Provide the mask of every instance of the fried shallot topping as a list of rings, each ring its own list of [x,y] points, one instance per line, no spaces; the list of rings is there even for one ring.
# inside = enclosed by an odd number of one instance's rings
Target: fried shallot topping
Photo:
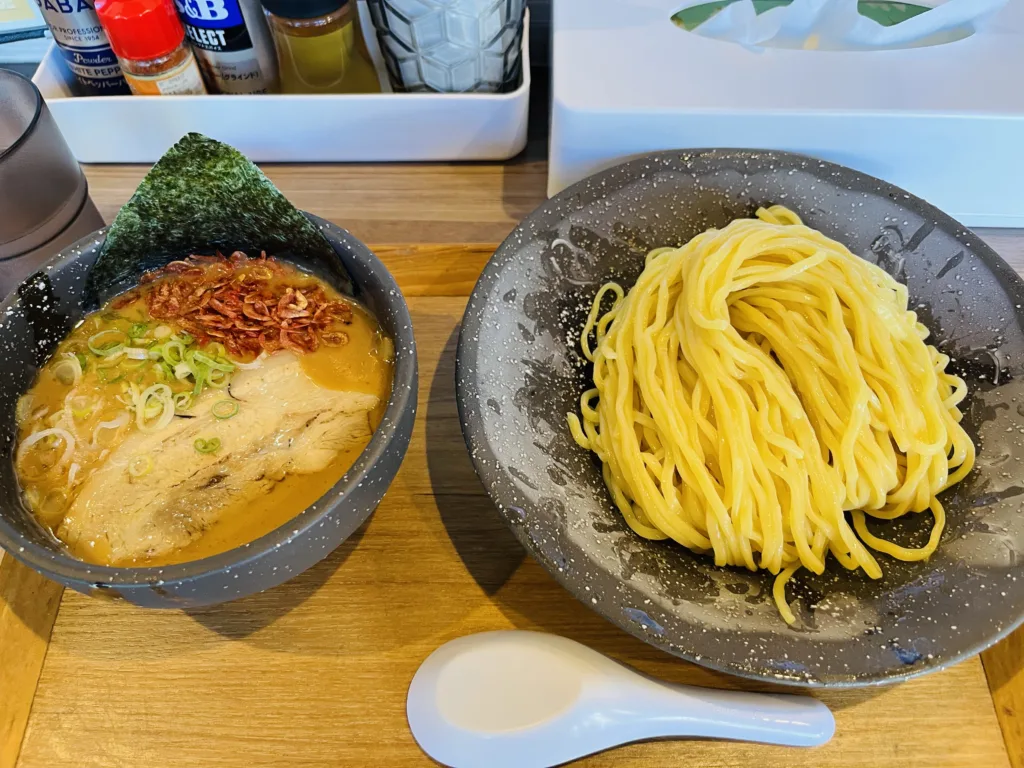
[[[301,353],[316,351],[321,343],[331,346],[341,346],[348,342],[348,335],[340,328],[352,321],[352,307],[348,303],[329,297],[321,286],[263,253],[253,260],[240,250],[228,257],[195,255],[146,274],[141,281],[151,316],[155,319],[173,322],[196,338],[201,345],[214,341],[221,342],[230,354],[239,357],[255,356],[264,351],[270,353],[285,348]],[[132,292],[124,297],[129,304],[138,296]]]

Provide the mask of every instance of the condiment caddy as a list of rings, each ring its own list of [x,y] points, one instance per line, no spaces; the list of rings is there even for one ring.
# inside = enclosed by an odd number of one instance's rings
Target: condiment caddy
[[[230,144],[258,162],[308,162],[500,160],[514,156],[525,147],[530,86],[528,11],[519,43],[522,60],[517,88],[499,93],[397,93],[392,90],[376,35],[358,33],[373,28],[365,0],[350,0],[348,12],[337,13],[347,4],[336,0],[267,0],[267,38],[255,32],[264,21],[253,0],[240,0],[225,16],[226,0],[177,0],[180,22],[165,21],[157,44],[140,51],[137,38],[127,42],[97,36],[97,46],[106,46],[107,87],[89,92],[119,94],[83,96],[81,83],[64,63],[69,53],[54,42],[33,78],[78,161],[91,163],[154,162],[186,132],[197,131]],[[314,39],[324,32],[335,35],[327,56],[336,58],[323,70],[324,50]],[[161,98],[128,96],[121,74],[136,88],[156,89]],[[270,58],[269,36],[289,48],[291,60]],[[278,93],[280,86],[292,80],[308,93]],[[152,0],[98,0],[101,16],[105,6]],[[342,77],[337,77],[338,41],[346,60]],[[229,94],[201,95],[197,87],[211,87]],[[115,53],[121,61],[120,69],[108,70]],[[175,54],[187,39],[191,48]],[[285,66],[269,67],[279,59]]]
[[[364,28],[371,30],[384,55],[387,77],[395,90],[406,92],[499,93],[514,90],[519,81],[526,0],[367,0],[372,24],[366,26],[357,9],[357,0],[37,0],[81,96],[123,93],[126,84],[134,95],[310,93],[375,93],[381,90],[364,37]]]

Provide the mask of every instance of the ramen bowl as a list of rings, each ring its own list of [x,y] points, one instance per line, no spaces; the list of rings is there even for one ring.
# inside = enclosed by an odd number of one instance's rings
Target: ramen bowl
[[[1024,582],[1017,567],[1024,549],[1024,488],[1019,481],[1024,453],[1024,284],[980,238],[928,204],[885,182],[837,165],[781,152],[706,150],[654,154],[620,165],[568,188],[527,217],[494,254],[470,298],[458,345],[457,388],[463,431],[477,471],[501,516],[529,552],[574,596],[621,628],[673,655],[729,673],[779,683],[806,686],[858,686],[904,679],[963,660],[1010,632],[1024,617]],[[598,287],[613,278],[628,289],[642,271],[645,253],[658,246],[678,246],[711,227],[722,227],[771,203],[789,206],[808,224],[886,270],[908,286],[912,308],[933,333],[929,340],[954,359],[952,366],[969,384],[963,424],[979,449],[978,463],[965,480],[941,496],[949,520],[937,552],[924,562],[908,563],[877,553],[884,577],[876,581],[831,562],[820,577],[802,569],[786,591],[797,622],[787,627],[772,600],[772,574],[714,565],[712,559],[670,542],[641,539],[626,525],[606,490],[596,458],[573,441],[566,420],[590,385],[591,369],[579,350],[579,337]],[[876,534],[912,547],[922,545],[933,523],[925,513],[871,526]]]
[[[417,405],[417,359],[409,310],[393,277],[367,247],[345,231],[307,213],[330,242],[344,270],[318,276],[340,289],[337,276],[347,271],[355,287],[353,295],[376,315],[384,332],[395,342],[392,391],[381,420],[369,443],[349,469],[325,495],[281,527],[249,543],[214,556],[175,565],[155,567],[105,567],[84,562],[70,555],[65,546],[38,522],[24,504],[14,470],[15,408],[18,398],[30,387],[40,367],[84,314],[86,277],[102,246],[106,230],[101,230],[63,251],[17,288],[0,306],[0,368],[7,384],[0,390],[0,429],[5,437],[0,473],[0,546],[27,565],[54,580],[84,593],[124,599],[141,606],[189,608],[219,603],[273,587],[301,573],[331,553],[368,518],[383,497],[400,466],[409,443]]]

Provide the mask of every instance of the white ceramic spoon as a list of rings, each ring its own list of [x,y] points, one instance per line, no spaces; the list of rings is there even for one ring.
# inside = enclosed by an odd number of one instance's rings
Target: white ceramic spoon
[[[797,746],[825,744],[834,734],[834,717],[825,705],[808,696],[746,693],[669,684],[650,679],[574,641],[548,634],[523,631],[500,631],[471,635],[444,644],[423,661],[410,686],[406,711],[414,738],[427,754],[451,768],[546,768],[622,744],[652,738],[681,737],[721,738]]]

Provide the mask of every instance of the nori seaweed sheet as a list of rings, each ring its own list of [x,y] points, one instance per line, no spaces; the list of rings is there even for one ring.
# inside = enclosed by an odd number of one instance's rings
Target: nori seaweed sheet
[[[87,303],[95,307],[135,285],[145,272],[194,253],[246,251],[252,257],[265,250],[268,255],[286,255],[315,272],[336,278],[331,282],[351,292],[351,280],[324,234],[285,198],[255,164],[232,147],[197,133],[189,133],[176,143],[152,168],[129,201],[123,206],[107,232],[105,244],[88,277],[85,294]]]

